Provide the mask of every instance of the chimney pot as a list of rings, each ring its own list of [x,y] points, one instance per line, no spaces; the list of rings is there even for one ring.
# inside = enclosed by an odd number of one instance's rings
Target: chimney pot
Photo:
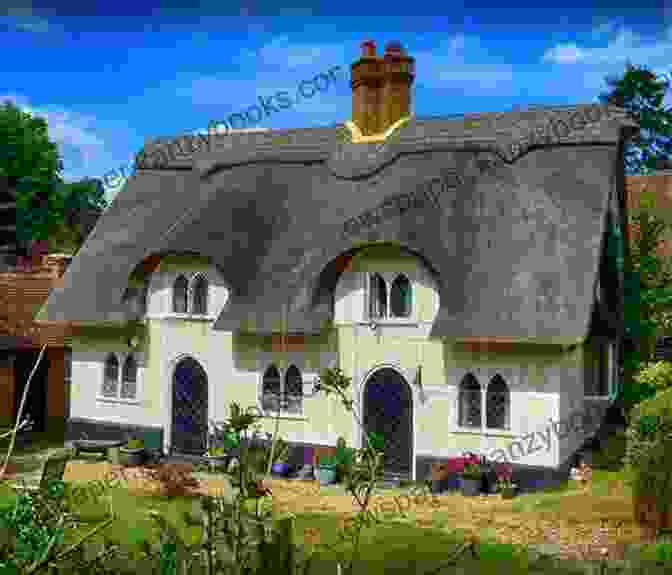
[[[390,42],[386,45],[384,54],[378,58],[375,54],[375,44],[371,41],[362,42],[362,54],[359,60],[351,64],[352,112],[352,119],[363,135],[381,134],[401,118],[410,115],[411,103],[410,89],[415,75],[414,58],[407,56],[399,42]]]
[[[362,57],[369,58],[373,58],[376,54],[375,55],[376,50],[375,43],[370,40],[362,43],[361,45],[362,53]]]
[[[388,54],[403,55],[404,51],[402,46],[400,42],[396,41],[390,41],[385,47],[385,53]]]

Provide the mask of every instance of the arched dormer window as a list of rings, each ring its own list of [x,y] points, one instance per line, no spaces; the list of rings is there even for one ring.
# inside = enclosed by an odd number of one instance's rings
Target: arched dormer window
[[[493,377],[488,386],[486,394],[486,411],[487,427],[497,429],[509,429],[510,396],[508,386],[501,376],[498,374]]]
[[[129,355],[125,360],[122,372],[122,378],[120,396],[123,399],[133,399],[136,397],[137,389],[137,363],[133,355]]]
[[[299,369],[295,365],[291,365],[288,369],[285,375],[285,381],[284,394],[285,404],[283,407],[290,413],[301,413],[302,408],[303,390],[303,383],[301,373]]]
[[[104,369],[104,377],[102,389],[102,395],[105,397],[117,397],[117,390],[119,374],[119,362],[115,354],[109,354],[106,359]]]
[[[281,380],[280,373],[274,365],[270,365],[264,374],[262,386],[262,407],[264,411],[278,412],[280,406],[281,388]]]
[[[181,274],[175,281],[173,287],[173,313],[186,314],[187,312],[187,302],[188,280]]]
[[[382,276],[376,273],[370,276],[369,295],[369,317],[372,319],[379,319],[387,317],[387,290],[385,282]]]
[[[191,312],[196,315],[207,315],[208,291],[208,280],[203,276],[200,275],[195,278],[192,289],[192,307]]]
[[[406,276],[400,273],[393,281],[390,292],[390,306],[391,316],[394,317],[406,318],[410,316],[411,312],[411,299],[412,295],[410,282]]]
[[[467,428],[481,428],[481,388],[474,374],[468,373],[463,379],[460,384],[459,393],[459,404],[458,408],[459,414],[459,426]]]

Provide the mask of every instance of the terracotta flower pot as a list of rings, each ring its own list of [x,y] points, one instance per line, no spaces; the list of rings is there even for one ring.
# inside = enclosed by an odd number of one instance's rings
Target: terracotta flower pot
[[[442,481],[447,480],[450,474],[449,467],[447,464],[432,464],[431,473],[431,479],[434,481]]]

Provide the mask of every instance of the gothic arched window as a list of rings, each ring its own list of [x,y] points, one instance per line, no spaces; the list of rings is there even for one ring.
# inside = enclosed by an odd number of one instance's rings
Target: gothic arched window
[[[385,318],[387,315],[387,291],[384,279],[378,274],[374,274],[370,276],[369,308],[369,314],[370,318],[375,319]]]
[[[391,315],[394,317],[408,318],[411,313],[411,299],[412,295],[410,282],[406,276],[400,273],[395,279],[392,284],[390,292],[390,303]]]
[[[488,386],[486,394],[486,416],[488,428],[503,429],[509,429],[510,396],[508,386],[501,376],[498,374],[493,377]]]
[[[175,281],[173,287],[173,313],[187,314],[187,300],[188,280],[181,274]]]
[[[264,374],[262,386],[262,407],[264,411],[278,411],[280,406],[281,388],[281,379],[280,374],[275,365],[270,365]]]
[[[459,395],[459,427],[470,427],[481,428],[481,387],[474,375],[469,372],[463,379],[460,384]]]
[[[105,361],[104,374],[104,379],[102,389],[102,395],[106,397],[117,397],[117,390],[119,374],[119,362],[115,354],[109,354]]]
[[[284,406],[289,413],[301,413],[303,394],[303,383],[300,370],[296,366],[291,365],[286,372],[285,377],[284,398],[286,402]]]
[[[207,278],[198,275],[194,282],[192,290],[192,313],[198,315],[207,315],[208,284]]]
[[[121,388],[120,393],[120,397],[124,399],[133,399],[136,397],[137,387],[137,363],[133,355],[129,355],[126,359],[123,366]]]

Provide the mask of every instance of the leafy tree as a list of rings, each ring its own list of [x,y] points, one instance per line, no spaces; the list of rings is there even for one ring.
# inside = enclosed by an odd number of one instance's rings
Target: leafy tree
[[[672,266],[669,260],[658,255],[658,248],[672,224],[658,216],[655,211],[655,197],[651,197],[643,190],[639,209],[630,214],[629,221],[633,234],[630,247],[631,261],[631,270],[626,275],[625,328],[627,337],[639,341],[638,349],[634,349],[625,359],[626,381],[624,388],[624,401],[626,408],[632,407],[655,392],[654,388],[644,385],[636,379],[636,373],[639,367],[652,359],[654,355],[656,335],[672,326]]]
[[[657,249],[670,225],[645,206],[628,216],[627,227],[635,232],[634,238],[630,238],[626,247],[630,257],[626,257],[625,274],[625,309],[626,353],[624,359],[625,381],[620,398],[627,409],[647,396],[651,390],[638,384],[635,378],[640,363],[650,360],[654,354],[656,333],[667,327],[672,327],[672,292],[669,287],[672,276],[669,263],[657,255]],[[608,91],[600,95],[600,101],[605,104],[618,106],[625,109],[641,128],[624,145],[625,174],[646,174],[659,168],[661,163],[672,159],[672,109],[665,109],[664,100],[671,83],[645,67],[634,66],[628,62],[622,77],[606,77]]]
[[[4,189],[0,189],[5,202],[15,194],[17,239],[18,246],[24,250],[34,240],[46,240],[55,235],[63,235],[66,230],[70,230],[73,241],[81,243],[82,237],[75,224],[79,213],[91,210],[99,211],[107,207],[101,184],[91,180],[69,184],[64,183],[61,176],[63,165],[56,144],[49,139],[47,123],[43,118],[35,117],[21,110],[10,102],[6,102],[0,106],[0,180]]]
[[[627,110],[640,127],[639,133],[634,135],[625,148],[625,169],[627,174],[649,173],[656,170],[659,162],[672,157],[672,108],[664,108],[665,95],[670,86],[670,82],[662,76],[658,76],[647,68],[634,66],[628,63],[624,74],[621,78],[615,77],[607,77],[606,82],[610,89],[609,92],[601,94],[599,98],[602,103],[621,107]]]

